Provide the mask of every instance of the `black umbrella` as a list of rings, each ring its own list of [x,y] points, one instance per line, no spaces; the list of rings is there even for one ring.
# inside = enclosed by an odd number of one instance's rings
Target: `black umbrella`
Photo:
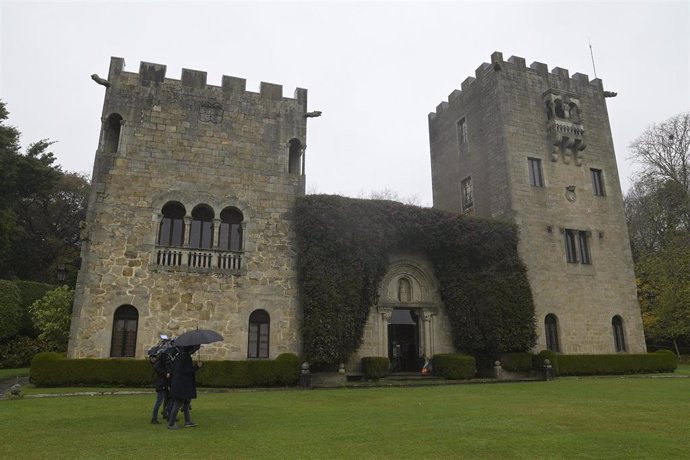
[[[195,330],[188,331],[175,338],[174,343],[175,346],[191,346],[211,343],[224,340],[223,336],[216,332],[211,330],[197,329]]]

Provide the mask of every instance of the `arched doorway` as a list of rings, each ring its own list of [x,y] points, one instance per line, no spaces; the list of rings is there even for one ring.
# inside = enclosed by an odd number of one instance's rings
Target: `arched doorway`
[[[420,370],[419,341],[419,319],[414,310],[410,309],[395,308],[392,312],[391,316],[388,322],[388,356],[391,361],[391,372],[416,372]]]

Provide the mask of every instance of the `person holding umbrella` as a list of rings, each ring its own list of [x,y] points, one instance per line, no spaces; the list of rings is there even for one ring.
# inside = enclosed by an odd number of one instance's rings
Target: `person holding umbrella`
[[[199,424],[191,420],[190,412],[191,399],[196,399],[196,371],[201,367],[202,363],[194,364],[191,355],[200,349],[201,344],[211,343],[223,340],[222,336],[214,331],[197,329],[182,334],[174,341],[180,352],[173,362],[169,396],[173,400],[168,420],[168,429],[178,429],[176,422],[177,414],[182,408],[186,427],[194,427]]]
[[[194,427],[199,425],[191,419],[190,412],[191,399],[196,399],[196,372],[201,366],[201,362],[195,365],[192,360],[191,355],[199,349],[200,345],[189,345],[180,347],[180,352],[173,362],[170,380],[169,398],[171,399],[171,407],[168,418],[168,429],[178,429],[176,422],[178,411],[182,409],[184,417],[184,427]]]

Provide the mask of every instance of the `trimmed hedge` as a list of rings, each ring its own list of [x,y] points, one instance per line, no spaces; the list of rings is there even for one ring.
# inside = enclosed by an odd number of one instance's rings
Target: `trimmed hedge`
[[[0,344],[0,368],[21,368],[30,366],[32,360],[35,355],[41,352],[54,351],[55,349],[53,345],[42,339],[34,338],[23,336],[19,336],[8,340]]]
[[[516,353],[505,353],[501,354],[499,359],[501,364],[501,368],[509,372],[530,372],[533,368],[533,355],[526,352],[520,352]]]
[[[20,305],[21,298],[19,290],[14,282],[5,280],[0,280],[0,341],[17,335],[20,330],[22,322],[22,311]]]
[[[476,368],[475,358],[471,356],[460,354],[438,354],[433,356],[433,372],[439,376],[448,379],[469,379],[475,376],[477,371]]]
[[[390,360],[386,357],[363,357],[361,361],[362,365],[362,371],[366,379],[371,380],[377,380],[390,374]]]
[[[631,374],[665,372],[673,372],[677,367],[677,359],[674,354],[662,352],[642,354],[613,354],[591,355],[559,355],[558,360],[559,375],[608,375]]]
[[[54,285],[44,283],[29,281],[24,281],[18,280],[15,283],[20,292],[20,305],[22,312],[22,318],[20,330],[20,335],[24,335],[30,337],[38,337],[39,331],[34,327],[32,317],[29,309],[32,304],[43,297],[48,292],[58,287]]]
[[[66,359],[62,353],[40,353],[31,361],[30,380],[35,386],[123,386],[146,387],[152,385],[153,371],[149,360],[131,359]],[[279,356],[274,360],[240,361],[206,361],[197,374],[197,385],[204,387],[227,387],[282,386],[293,385],[299,380],[300,366],[299,358],[293,354],[286,353]]]

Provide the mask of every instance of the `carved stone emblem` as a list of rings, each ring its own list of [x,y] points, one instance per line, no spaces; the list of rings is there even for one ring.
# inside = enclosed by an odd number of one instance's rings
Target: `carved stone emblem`
[[[216,124],[222,123],[224,110],[223,110],[222,106],[214,104],[209,104],[207,105],[202,105],[200,108],[199,117],[201,122],[208,122]]]
[[[566,189],[565,196],[568,201],[573,202],[577,199],[575,189],[576,187],[573,185],[571,185],[566,187]]]

